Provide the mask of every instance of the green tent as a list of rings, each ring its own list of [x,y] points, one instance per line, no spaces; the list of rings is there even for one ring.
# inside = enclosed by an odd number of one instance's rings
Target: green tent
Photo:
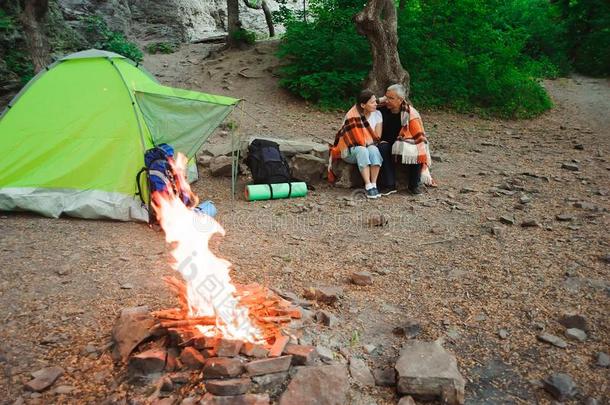
[[[172,88],[161,85],[147,72],[125,57],[114,53],[96,50],[88,50],[67,56],[48,67],[31,80],[0,115],[0,211],[22,210],[33,211],[49,217],[58,217],[62,214],[84,218],[105,218],[121,220],[148,220],[148,213],[137,195],[136,175],[144,164],[144,151],[161,143],[168,143],[193,161],[195,155],[209,136],[238,103],[237,99]]]

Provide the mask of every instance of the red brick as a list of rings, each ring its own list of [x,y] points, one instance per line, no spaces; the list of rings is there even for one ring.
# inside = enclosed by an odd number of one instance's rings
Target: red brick
[[[224,396],[231,396],[240,395],[246,393],[252,384],[250,378],[239,378],[237,379],[213,380],[206,380],[205,385],[206,391],[207,391],[215,395]]]
[[[243,341],[239,340],[227,339],[221,339],[216,347],[216,352],[218,357],[234,357],[238,355],[243,344]]]
[[[191,369],[198,369],[202,368],[205,362],[206,361],[204,357],[196,348],[192,347],[187,347],[183,349],[180,358],[181,362],[187,367]]]
[[[214,378],[235,377],[241,375],[244,369],[242,361],[236,358],[217,357],[215,358],[210,358],[206,360],[203,370],[203,374],[204,378]]]
[[[241,353],[249,357],[260,358],[267,358],[269,351],[262,345],[245,342],[241,349]]]
[[[312,365],[318,357],[317,349],[313,346],[306,345],[302,345],[288,344],[285,348],[283,352],[286,355],[292,355],[292,365]]]

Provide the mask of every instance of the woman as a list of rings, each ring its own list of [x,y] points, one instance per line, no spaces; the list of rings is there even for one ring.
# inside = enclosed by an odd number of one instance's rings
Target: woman
[[[376,182],[382,162],[382,157],[375,144],[381,139],[382,123],[382,116],[377,110],[377,99],[371,90],[365,89],[359,94],[356,104],[347,112],[341,128],[336,135],[334,144],[330,149],[329,172],[329,180],[333,182],[335,177],[331,167],[332,160],[343,159],[346,163],[357,164],[365,185],[366,198],[376,199],[380,197]]]

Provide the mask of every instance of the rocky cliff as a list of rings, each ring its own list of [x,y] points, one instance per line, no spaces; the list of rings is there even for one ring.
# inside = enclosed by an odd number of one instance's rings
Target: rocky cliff
[[[75,0],[58,0],[58,4],[66,20],[77,22],[87,15],[97,14],[103,17],[112,29],[123,31],[144,42],[152,41],[189,42],[226,32],[226,0],[87,0],[83,1]],[[267,34],[267,28],[262,10],[251,9],[246,6],[244,1],[240,1],[240,19],[244,27],[263,36]],[[293,9],[302,7],[302,0],[287,0],[286,7]],[[266,0],[271,11],[278,11],[280,6],[278,2],[273,0]],[[278,27],[278,31],[282,33],[282,27]]]

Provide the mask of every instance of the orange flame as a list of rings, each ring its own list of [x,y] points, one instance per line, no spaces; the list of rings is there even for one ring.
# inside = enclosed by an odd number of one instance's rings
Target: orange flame
[[[216,317],[216,326],[196,326],[203,335],[216,336],[220,334],[224,337],[257,343],[262,341],[262,332],[251,322],[247,308],[241,305],[235,295],[236,289],[232,283],[229,273],[231,263],[214,255],[209,249],[209,241],[216,232],[224,236],[224,229],[210,216],[194,211],[185,205],[172,189],[165,193],[153,192],[153,206],[160,224],[166,235],[166,241],[174,246],[171,253],[175,261],[171,266],[182,275],[185,282],[189,317]],[[195,199],[185,178],[187,158],[179,153],[175,163],[171,162],[177,175],[176,184],[179,189]]]

